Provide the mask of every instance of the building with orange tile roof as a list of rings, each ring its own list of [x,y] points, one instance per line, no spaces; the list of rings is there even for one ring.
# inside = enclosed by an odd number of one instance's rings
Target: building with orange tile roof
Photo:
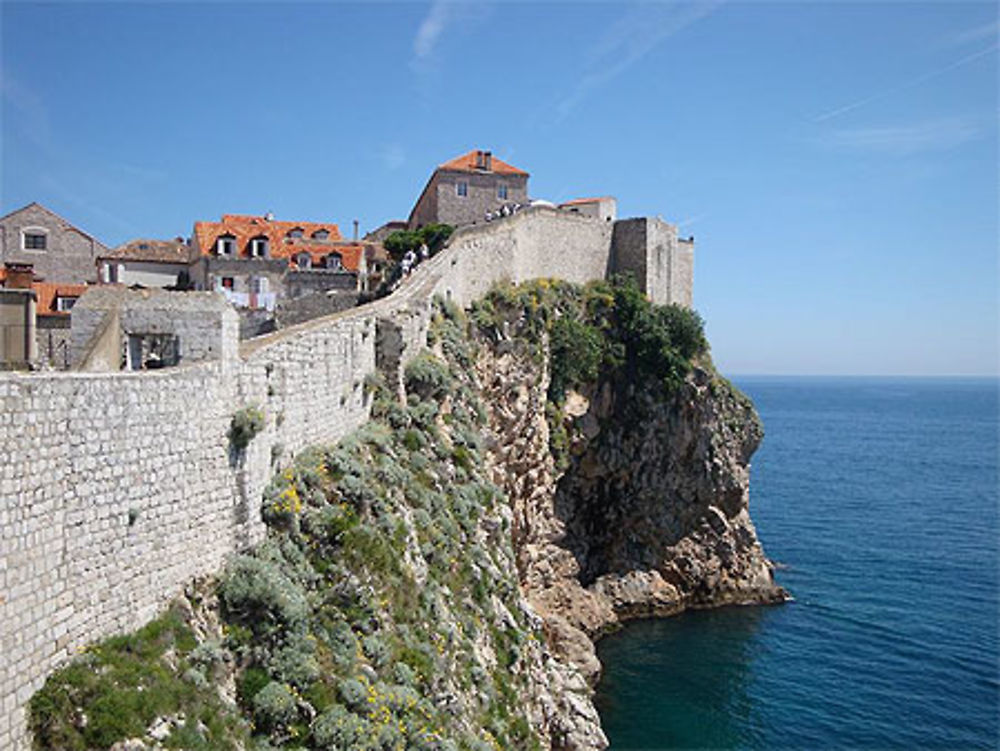
[[[363,243],[344,241],[337,224],[331,222],[277,221],[270,214],[262,216],[233,214],[224,214],[219,221],[197,221],[194,226],[192,243],[197,259],[193,276],[198,288],[219,290],[239,307],[274,309],[279,301],[317,292],[365,290],[367,281],[366,247]]]
[[[70,311],[90,285],[84,284],[46,282],[36,275],[31,264],[7,262],[0,270],[0,288],[6,292],[16,291],[31,294],[35,303],[25,310],[30,318],[23,323],[25,331],[29,331],[35,345],[31,349],[31,365],[45,364],[62,369],[69,368]]]
[[[615,221],[617,217],[617,202],[613,195],[589,198],[577,198],[559,204],[559,208],[571,212],[600,219],[604,221]]]
[[[184,238],[178,237],[171,240],[159,240],[142,238],[130,241],[98,257],[99,280],[104,283],[120,283],[129,286],[136,285],[155,288],[187,288],[190,284],[192,265],[200,255]]]
[[[429,179],[409,216],[408,225],[411,230],[433,223],[442,223],[458,226],[483,222],[488,213],[497,211],[506,206],[514,206],[528,203],[527,185],[530,174],[494,156],[491,151],[473,150],[440,164]]]

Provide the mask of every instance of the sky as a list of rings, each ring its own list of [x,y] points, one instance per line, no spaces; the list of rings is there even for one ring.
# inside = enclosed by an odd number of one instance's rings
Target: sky
[[[111,247],[137,237],[190,236],[194,222],[230,213],[274,213],[278,219],[336,221],[347,236],[356,218],[364,231],[407,214],[436,164],[481,147],[530,172],[530,196],[556,201],[591,195],[615,195],[621,216],[659,215],[696,239],[694,304],[705,320],[716,364],[726,374],[998,374],[998,28],[995,2],[731,2],[130,3],[1,3],[0,11],[0,215],[37,200]]]

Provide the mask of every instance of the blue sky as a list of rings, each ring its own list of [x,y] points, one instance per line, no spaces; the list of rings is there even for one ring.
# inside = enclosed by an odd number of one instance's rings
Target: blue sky
[[[275,213],[280,219],[335,220],[347,234],[355,218],[365,230],[406,214],[435,165],[471,148],[486,148],[531,173],[530,193],[552,201],[593,194],[616,194],[621,216],[660,214],[697,239],[695,305],[706,319],[716,364],[727,373],[922,374],[996,374],[998,366],[997,12],[995,3],[734,2],[722,3],[218,3],[1,4],[0,213],[39,200],[111,246],[138,236],[190,235],[193,222],[227,213]]]

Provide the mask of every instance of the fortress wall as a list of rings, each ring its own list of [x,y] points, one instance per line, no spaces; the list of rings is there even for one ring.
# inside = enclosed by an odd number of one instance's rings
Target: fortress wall
[[[611,266],[612,223],[548,208],[540,207],[525,210],[503,220],[458,230],[449,245],[458,250],[447,267],[441,269],[436,291],[464,306],[483,296],[493,283],[504,279],[517,283],[537,278],[552,277],[580,283],[606,277]]]
[[[396,293],[377,302],[240,343],[235,322],[222,317],[220,360],[155,371],[94,373],[0,374],[0,443],[4,453],[0,485],[0,749],[28,749],[25,705],[50,672],[89,642],[136,627],[149,620],[194,577],[220,571],[227,556],[264,538],[259,504],[271,472],[307,446],[334,442],[365,422],[371,408],[364,381],[379,367],[399,384],[403,367],[425,344],[433,295],[440,294],[466,306],[499,280],[519,282],[538,277],[558,277],[577,282],[604,278],[611,264],[612,224],[546,209],[531,209],[501,221],[459,230],[448,248],[419,266]],[[240,457],[231,452],[227,434],[234,411],[254,404],[265,412],[265,427]]]
[[[229,467],[227,435],[234,384],[221,379],[218,363],[158,372],[8,376],[0,380],[0,438],[5,452],[0,474],[0,598],[0,749],[26,748],[23,708],[49,671],[93,639],[136,627],[151,618],[191,577],[220,568],[225,554],[259,535],[258,493],[240,493],[240,473]]]

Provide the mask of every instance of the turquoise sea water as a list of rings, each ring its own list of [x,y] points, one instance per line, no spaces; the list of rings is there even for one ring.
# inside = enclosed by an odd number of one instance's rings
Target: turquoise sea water
[[[996,749],[1000,743],[1000,669],[998,663],[998,384],[996,380],[747,378],[735,380],[756,402],[767,435],[752,464],[751,512],[768,555],[785,566],[776,575],[797,600],[785,605],[687,613],[670,620],[636,622],[598,644],[605,670],[596,701],[613,749],[707,748],[718,749]]]

